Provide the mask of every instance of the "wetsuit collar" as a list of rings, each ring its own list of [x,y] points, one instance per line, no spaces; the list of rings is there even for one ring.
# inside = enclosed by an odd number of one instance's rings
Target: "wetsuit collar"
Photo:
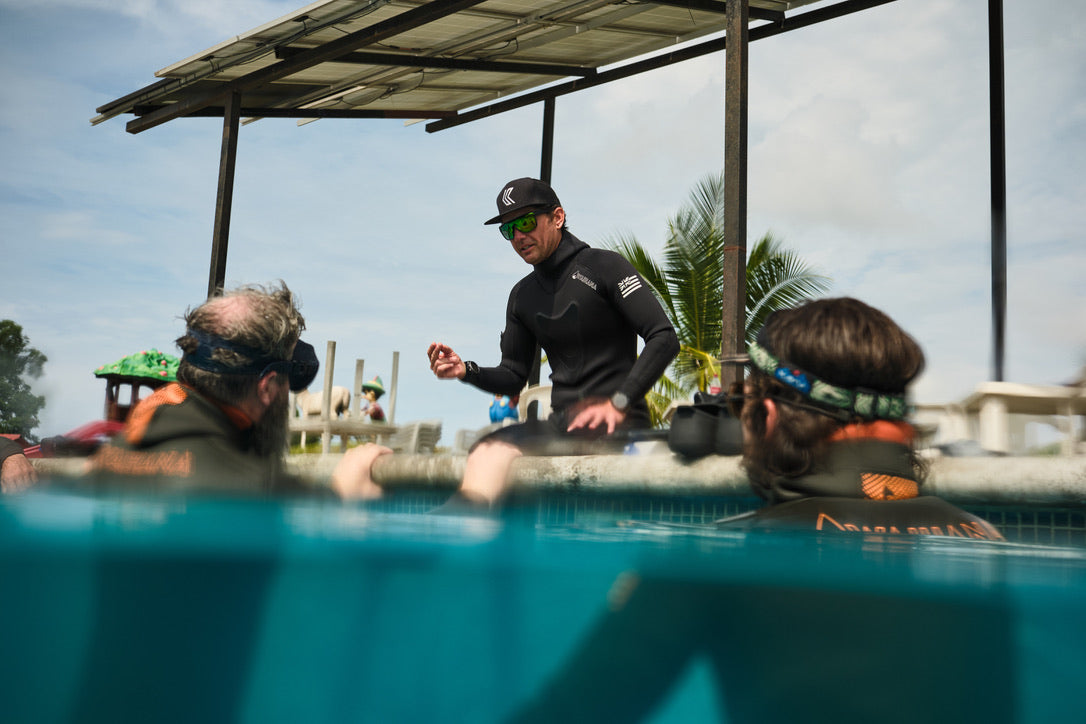
[[[906,440],[911,441],[913,433],[911,426],[903,423],[888,423],[882,421],[873,425],[850,425],[838,432],[828,444],[823,463],[810,474],[796,478],[779,477],[772,480],[766,493],[770,503],[779,503],[809,497],[840,497],[879,500],[891,500],[918,497],[920,484],[914,471],[911,447]]]
[[[580,240],[567,230],[564,230],[559,244],[551,255],[534,267],[536,271],[547,276],[554,276],[559,273],[569,259],[584,249],[589,248],[587,244]]]
[[[200,393],[187,385],[180,385],[190,394],[200,398],[212,406],[220,410],[230,421],[234,427],[243,432],[248,430],[254,426],[254,422],[250,416],[239,408],[219,401]]]
[[[911,445],[915,437],[915,429],[907,423],[879,420],[870,422],[845,425],[833,433],[828,440],[832,442],[849,440],[872,439],[904,445]]]

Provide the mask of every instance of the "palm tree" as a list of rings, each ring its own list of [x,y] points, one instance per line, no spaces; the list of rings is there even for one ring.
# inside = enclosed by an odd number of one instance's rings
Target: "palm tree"
[[[672,375],[663,377],[649,396],[650,408],[657,423],[672,400],[687,399],[694,390],[706,391],[720,372],[718,357],[721,347],[721,307],[723,295],[724,203],[724,175],[710,175],[697,184],[689,200],[669,222],[662,264],[658,264],[635,238],[620,235],[606,244],[624,256],[654,290],[675,327],[680,343],[680,352],[672,366]],[[775,310],[794,306],[804,300],[827,292],[833,280],[817,273],[791,250],[784,249],[780,240],[767,231],[749,252],[746,269],[746,341],[752,341],[768,315]]]

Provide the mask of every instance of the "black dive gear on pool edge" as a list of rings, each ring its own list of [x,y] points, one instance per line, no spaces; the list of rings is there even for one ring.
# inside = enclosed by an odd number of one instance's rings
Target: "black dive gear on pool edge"
[[[727,408],[728,395],[698,395],[694,404],[676,407],[667,436],[669,450],[688,458],[700,458],[711,454],[724,455],[739,455],[743,453],[743,433],[741,423]]]
[[[670,451],[689,459],[693,459],[711,455],[741,455],[743,451],[743,435],[740,421],[731,414],[723,403],[697,403],[677,408],[669,428],[658,429],[621,427],[608,435],[599,434],[595,431],[587,430],[581,435],[574,435],[565,440],[556,433],[546,440],[544,435],[536,435],[531,425],[524,424],[501,428],[484,439],[500,439],[532,450],[531,455],[560,455],[605,454],[632,443],[665,441]],[[568,421],[562,416],[560,425],[564,426]],[[523,434],[517,434],[520,427],[526,428]]]
[[[190,353],[185,353],[181,359],[204,371],[225,374],[262,376],[268,372],[273,371],[287,375],[291,392],[299,392],[307,388],[315,378],[319,368],[319,362],[313,346],[298,339],[290,360],[283,360],[268,355],[261,350],[231,341],[214,334],[189,328],[186,333],[198,341],[197,349]],[[249,364],[236,367],[229,366],[212,358],[212,354],[217,349],[225,349],[248,357],[252,360]]]

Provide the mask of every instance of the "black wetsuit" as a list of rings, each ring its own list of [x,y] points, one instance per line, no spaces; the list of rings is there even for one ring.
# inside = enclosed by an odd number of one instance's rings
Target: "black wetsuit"
[[[648,412],[644,397],[680,349],[675,332],[657,298],[629,262],[616,252],[592,248],[565,230],[556,251],[513,287],[508,300],[505,329],[501,338],[502,360],[497,367],[481,368],[478,373],[465,376],[464,381],[493,394],[516,395],[524,388],[534,359],[537,343],[545,350],[552,373],[551,405],[555,419],[563,420],[571,405],[589,398],[608,398],[620,390],[632,402],[626,419],[632,423],[647,424]],[[637,337],[645,341],[641,354],[637,355]]]
[[[910,585],[907,573],[899,584],[866,585],[865,577],[886,574],[860,569],[854,586],[833,578],[831,582],[775,580],[770,576],[741,575],[729,582],[632,577],[613,588],[610,610],[577,645],[569,660],[505,724],[614,723],[646,721],[661,705],[696,660],[709,663],[720,720],[735,724],[760,724],[766,722],[901,722],[1006,722],[1017,722],[1014,599],[1005,592],[976,585],[947,594],[946,587]],[[808,560],[794,565],[816,573],[821,563],[818,545],[812,545]],[[876,552],[867,554],[868,569],[880,562]]]
[[[23,448],[11,439],[0,437],[0,466],[9,457],[18,454],[24,454]]]
[[[890,535],[933,535],[994,540],[1002,540],[1002,536],[990,523],[937,497],[919,495],[920,484],[912,467],[909,447],[875,438],[831,443],[820,467],[808,475],[792,478],[778,477],[763,485],[754,485],[755,491],[772,504],[754,512],[721,521],[719,525],[730,528],[769,529],[791,528],[829,533],[876,533]]]
[[[1002,540],[992,525],[936,497],[917,497],[918,486],[906,446],[874,439],[831,443],[827,462],[810,476],[773,480],[760,493],[785,502],[719,523],[725,529],[792,530],[835,534],[830,539],[814,534],[799,555],[810,557],[796,569],[813,571],[825,563],[819,541],[844,543],[836,534],[852,534],[861,545],[865,563],[882,575],[888,567],[901,566],[903,579],[888,591],[862,586],[863,572],[855,571],[856,580],[801,582],[761,575],[722,583],[624,573],[608,598],[610,608],[561,669],[510,722],[626,722],[644,719],[667,695],[692,660],[703,656],[711,663],[720,702],[729,722],[977,721],[1015,722],[1012,610],[1005,598],[986,588],[958,591],[955,596],[921,590],[910,583],[910,559],[900,557],[921,534]],[[755,532],[744,540],[752,549],[773,540]]]

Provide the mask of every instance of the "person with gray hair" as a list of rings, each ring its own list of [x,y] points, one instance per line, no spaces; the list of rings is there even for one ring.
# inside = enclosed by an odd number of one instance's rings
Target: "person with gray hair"
[[[98,488],[156,491],[200,491],[230,494],[273,494],[310,492],[315,490],[285,470],[290,392],[305,389],[317,374],[318,362],[312,346],[299,339],[306,323],[289,288],[281,282],[271,286],[247,285],[211,298],[185,314],[186,332],[176,341],[183,354],[175,382],[160,388],[136,406],[121,433],[91,457],[90,474]],[[332,489],[342,498],[360,498],[372,483],[368,476],[371,461],[388,450],[374,445],[348,451],[332,476]]]

